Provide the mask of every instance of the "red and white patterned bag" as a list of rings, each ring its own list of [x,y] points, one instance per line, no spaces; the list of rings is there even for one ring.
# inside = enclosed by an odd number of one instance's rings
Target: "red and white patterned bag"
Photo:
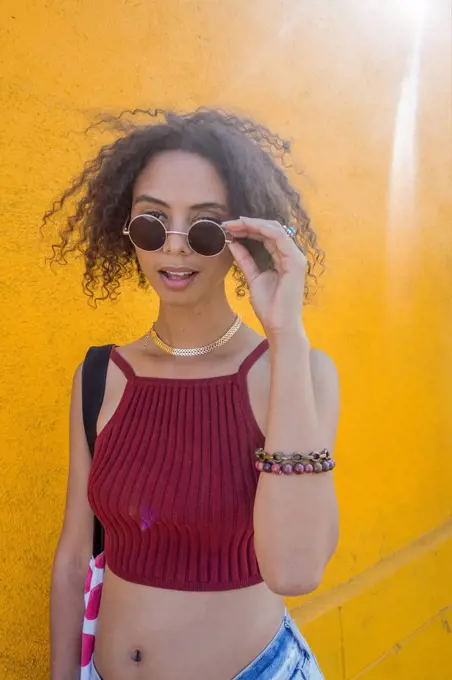
[[[89,570],[85,585],[84,597],[85,605],[85,610],[82,633],[82,647],[81,670],[80,680],[89,680],[92,676],[92,670],[97,624],[101,598],[104,576],[105,562],[104,553],[102,553],[95,558],[93,556],[90,561]]]

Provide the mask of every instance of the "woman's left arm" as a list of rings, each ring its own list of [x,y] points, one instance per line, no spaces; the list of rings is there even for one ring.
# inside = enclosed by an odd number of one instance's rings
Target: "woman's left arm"
[[[272,590],[285,596],[305,594],[318,588],[325,568],[336,547],[338,535],[338,512],[332,471],[317,474],[281,475],[261,473],[254,508],[255,548],[262,576]],[[269,338],[271,367],[270,399],[265,447],[267,452],[312,452],[327,448],[332,453],[337,428],[339,409],[339,392],[337,372],[331,359],[321,351],[311,349],[306,335],[301,332]]]
[[[244,217],[224,224],[236,239],[246,238],[261,241],[273,258],[274,269],[261,272],[243,243],[236,241],[228,245],[249,286],[252,305],[266,333],[270,346],[271,375],[269,408],[265,446],[268,453],[308,453],[325,449],[332,451],[338,423],[339,393],[337,374],[332,360],[321,351],[311,349],[302,321],[306,262],[306,257],[288,228],[272,221]],[[319,585],[326,565],[336,547],[338,531],[338,515],[332,471],[322,473],[295,475],[261,473],[254,508],[255,549],[262,577],[272,591],[286,596],[309,593]]]

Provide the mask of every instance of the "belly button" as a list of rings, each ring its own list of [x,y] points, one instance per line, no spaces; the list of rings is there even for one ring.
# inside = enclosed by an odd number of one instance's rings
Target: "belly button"
[[[135,650],[132,656],[133,661],[136,663],[137,663],[141,662],[142,658],[142,654],[141,654],[140,650]]]

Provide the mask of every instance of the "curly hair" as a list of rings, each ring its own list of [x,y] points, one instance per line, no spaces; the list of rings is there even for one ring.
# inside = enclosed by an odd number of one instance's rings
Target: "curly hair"
[[[42,228],[68,204],[75,203],[74,212],[68,217],[59,233],[59,242],[52,245],[51,263],[67,264],[67,254],[81,252],[85,263],[83,290],[95,304],[99,300],[118,298],[121,279],[138,275],[139,286],[147,285],[131,242],[122,235],[122,228],[130,212],[134,184],[141,172],[156,154],[171,150],[181,150],[197,154],[209,160],[216,168],[226,185],[231,219],[241,215],[279,221],[295,228],[297,241],[307,256],[307,272],[305,284],[305,301],[309,300],[318,280],[314,270],[317,264],[323,273],[324,252],[318,247],[317,237],[298,191],[291,184],[284,170],[291,165],[290,144],[263,126],[228,112],[203,108],[191,113],[181,115],[170,111],[137,109],[124,111],[117,117],[109,116],[90,126],[87,131],[102,126],[115,133],[115,141],[102,147],[96,157],[86,163],[81,173],[43,216]],[[271,257],[260,242],[242,239],[262,272],[272,267]],[[244,296],[247,286],[241,271],[234,263],[233,270],[237,295]],[[136,121],[144,115],[146,124]]]

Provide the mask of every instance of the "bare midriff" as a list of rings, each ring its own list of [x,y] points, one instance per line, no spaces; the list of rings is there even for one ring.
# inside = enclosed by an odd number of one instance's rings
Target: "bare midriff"
[[[255,659],[277,633],[284,614],[284,601],[263,583],[235,590],[216,592],[190,592],[162,589],[131,583],[121,579],[106,569],[95,647],[95,665],[103,680],[218,680],[230,680]]]

